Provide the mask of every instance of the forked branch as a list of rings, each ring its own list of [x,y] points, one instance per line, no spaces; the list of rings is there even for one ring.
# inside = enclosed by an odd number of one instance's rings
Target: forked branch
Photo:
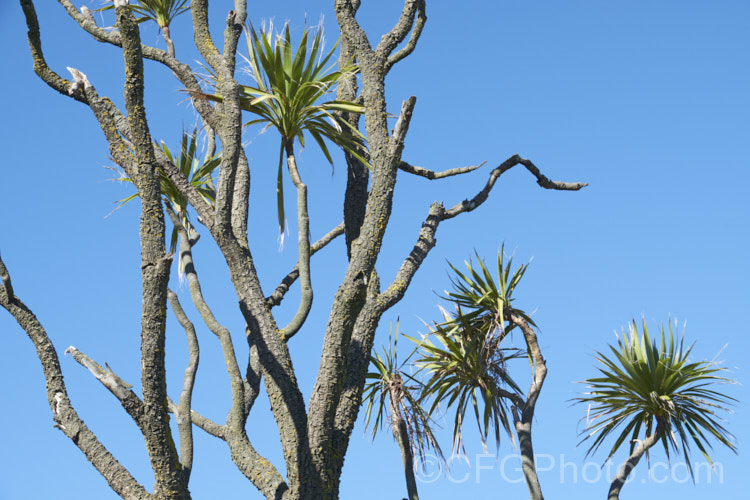
[[[393,64],[407,56],[412,51],[414,47],[409,50],[409,45],[393,57],[393,62],[390,62],[391,53],[396,49],[398,45],[404,41],[414,25],[415,17],[418,10],[422,11],[422,19],[417,23],[422,25],[413,27],[417,32],[415,37],[413,36],[409,43],[415,46],[427,17],[424,14],[424,0],[406,0],[399,19],[394,27],[387,34],[383,35],[376,49],[376,53],[383,57],[389,59],[390,64],[386,63],[386,69],[390,69]],[[405,50],[406,54],[401,54]]]
[[[394,54],[390,55],[387,60],[385,66],[385,71],[389,72],[393,65],[409,56],[414,50],[420,37],[426,23],[427,19],[424,0],[419,0],[417,4],[416,20],[413,21],[413,26],[410,37],[406,45],[400,50]]]

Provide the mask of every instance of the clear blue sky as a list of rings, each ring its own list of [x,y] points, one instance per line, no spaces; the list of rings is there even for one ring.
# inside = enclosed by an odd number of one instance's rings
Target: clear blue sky
[[[623,498],[740,498],[746,493],[747,390],[746,357],[750,347],[744,315],[750,304],[750,267],[747,262],[750,111],[748,58],[750,6],[746,1],[576,1],[429,2],[429,21],[416,52],[393,70],[387,81],[388,111],[397,113],[404,98],[419,97],[403,157],[411,163],[438,170],[488,161],[487,167],[458,180],[398,179],[394,213],[377,269],[386,282],[409,251],[432,200],[451,205],[478,192],[491,168],[516,152],[533,160],[550,179],[591,183],[578,193],[542,191],[524,170],[509,171],[481,209],[441,225],[437,244],[404,300],[383,318],[376,343],[386,342],[389,327],[399,315],[402,332],[424,332],[423,320],[438,318],[437,294],[448,286],[446,259],[459,265],[475,251],[492,260],[503,241],[520,262],[534,259],[518,292],[518,305],[534,313],[549,371],[533,428],[536,453],[543,454],[541,480],[547,498],[603,498],[608,487],[602,453],[587,461],[578,437],[585,409],[568,403],[583,387],[573,382],[595,375],[593,351],[603,349],[631,318],[644,316],[653,327],[671,317],[687,323],[686,337],[695,343],[694,358],[720,359],[739,383],[725,389],[740,402],[726,424],[739,439],[739,456],[718,447],[713,454],[724,475],[701,473],[693,486],[678,459],[671,472],[664,468],[662,451],[653,450],[651,479],[643,462],[623,492]],[[106,143],[88,108],[50,90],[33,74],[20,7],[6,0],[0,6],[3,118],[1,127],[3,194],[0,198],[0,251],[12,274],[15,290],[44,323],[60,354],[71,344],[137,385],[139,378],[140,283],[137,203],[105,218],[131,187],[112,182]],[[0,412],[0,499],[101,499],[115,496],[73,444],[53,427],[41,370],[30,341],[4,310],[0,316],[3,353],[0,375],[4,411]],[[142,436],[112,396],[68,356],[61,359],[72,402],[89,427],[148,489],[153,484]],[[66,65],[83,70],[100,93],[122,103],[122,58],[117,49],[90,40],[54,2],[36,2],[49,66],[67,78]],[[252,168],[251,243],[265,291],[271,290],[296,260],[294,246],[278,251],[274,206],[277,136],[248,129],[245,137]],[[422,498],[528,498],[509,439],[485,457],[477,436],[470,432],[469,464],[455,464],[452,476],[430,469],[419,484]],[[372,441],[360,424],[353,434],[341,486],[341,498],[401,498],[405,493],[398,448],[386,431]],[[304,393],[312,388],[330,301],[347,259],[342,241],[313,257],[316,304],[306,327],[291,343]],[[261,497],[231,463],[226,445],[197,430],[191,490],[195,499]],[[154,137],[176,147],[183,126],[192,128],[196,116],[169,71],[147,63],[147,108]],[[341,221],[345,166],[339,157],[334,172],[312,147],[301,154],[301,173],[310,186],[313,240]],[[207,330],[200,330],[201,360],[193,407],[222,423],[229,405],[228,384],[218,344]],[[208,300],[220,320],[235,332],[242,353],[242,321],[218,254],[206,236],[194,250]],[[250,2],[250,20],[290,21],[294,35],[324,15],[330,44],[338,37],[331,2]],[[258,401],[247,430],[257,448],[279,465],[281,453],[266,399]],[[400,1],[364,2],[359,16],[373,42],[398,18]],[[170,393],[176,397],[186,360],[184,334],[171,318],[167,332]],[[182,16],[173,27],[178,56],[198,69],[190,44],[190,19]],[[215,29],[221,29],[227,4],[211,12]],[[142,35],[146,43],[164,46],[151,28]],[[293,314],[296,296],[290,293],[281,316]],[[521,379],[528,370],[523,362],[515,367]],[[440,440],[449,449],[448,430]]]

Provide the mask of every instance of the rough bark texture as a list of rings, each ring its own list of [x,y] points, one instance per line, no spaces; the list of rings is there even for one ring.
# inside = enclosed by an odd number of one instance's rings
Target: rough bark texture
[[[640,442],[628,459],[624,462],[611,484],[608,494],[608,500],[618,500],[620,492],[626,481],[629,475],[640,460],[648,450],[661,440],[664,430],[662,423],[658,420],[655,432],[651,436],[647,436],[644,440]]]
[[[339,483],[350,436],[359,410],[375,332],[382,315],[401,300],[416,273],[435,244],[439,223],[480,207],[503,172],[522,164],[545,189],[576,190],[586,185],[549,181],[531,161],[515,155],[494,168],[480,192],[448,209],[438,202],[431,205],[412,249],[384,291],[375,266],[391,214],[397,175],[417,175],[432,180],[470,172],[479,166],[462,167],[437,173],[401,159],[417,97],[404,100],[394,130],[388,130],[385,79],[390,69],[414,52],[427,19],[424,0],[406,0],[396,24],[373,46],[356,19],[358,0],[335,0],[336,18],[342,31],[340,65],[356,61],[360,69],[361,86],[353,75],[337,87],[338,99],[363,103],[368,166],[347,154],[347,183],[343,204],[344,222],[311,246],[306,188],[297,169],[291,141],[286,142],[287,164],[298,195],[298,264],[268,298],[263,295],[247,232],[251,171],[242,141],[243,120],[238,82],[235,76],[237,49],[247,15],[245,1],[237,0],[224,21],[222,51],[213,41],[209,27],[207,0],[191,1],[194,42],[204,61],[216,75],[216,90],[223,98],[218,105],[199,97],[203,92],[190,66],[178,60],[170,29],[162,31],[169,46],[166,51],[143,45],[131,10],[121,1],[116,2],[117,30],[103,29],[87,9],[79,11],[69,0],[58,0],[72,19],[96,40],[122,49],[126,69],[124,112],[99,94],[83,73],[71,67],[72,81],[64,79],[48,66],[43,55],[38,23],[31,0],[20,0],[28,25],[29,44],[36,74],[52,89],[89,107],[107,139],[111,156],[136,185],[142,206],[140,230],[142,286],[141,379],[143,398],[139,399],[126,383],[73,347],[68,351],[117,398],[144,434],[155,479],[154,492],[150,495],[105,449],[77,416],[68,400],[56,352],[40,323],[13,292],[8,271],[0,260],[0,304],[12,314],[33,341],[47,381],[47,394],[58,428],[72,439],[116,492],[125,498],[189,498],[188,483],[193,461],[192,424],[225,442],[237,467],[266,498],[337,499]],[[180,234],[180,252],[192,300],[203,321],[221,345],[231,385],[232,402],[225,424],[213,422],[191,407],[199,354],[195,329],[175,294],[167,290],[172,260],[165,252],[165,221],[157,167],[188,201],[223,255],[246,329],[250,354],[244,367],[236,357],[232,333],[216,320],[202,292],[192,252],[198,233],[186,230],[168,202],[165,209]],[[220,144],[221,158],[213,201],[207,201],[160,149],[153,146],[144,105],[143,59],[157,61],[185,87],[207,131],[210,154]],[[312,303],[311,257],[340,234],[345,234],[349,265],[335,295],[322,342],[320,364],[312,395],[306,405],[298,384],[287,341],[303,327]],[[253,447],[245,422],[264,383],[283,449],[285,477]],[[190,357],[178,403],[167,397],[164,360],[167,299],[187,336]],[[523,456],[533,456],[530,437],[533,408],[546,371],[540,353],[535,383],[524,405],[518,429]],[[280,330],[272,312],[298,278],[303,296],[291,324]],[[408,438],[398,423],[393,431],[408,443],[404,458],[411,499],[417,498]],[[168,427],[170,413],[176,416],[180,437],[179,452]],[[361,126],[358,114],[341,116],[354,127]]]
[[[509,319],[522,330],[528,351],[532,358],[534,367],[534,376],[525,401],[519,398],[515,401],[516,407],[520,413],[520,418],[515,418],[515,428],[519,441],[519,445],[522,462],[522,468],[531,500],[544,500],[536,469],[532,440],[532,427],[536,404],[547,373],[546,363],[539,347],[536,334],[531,326],[520,316],[507,309]]]

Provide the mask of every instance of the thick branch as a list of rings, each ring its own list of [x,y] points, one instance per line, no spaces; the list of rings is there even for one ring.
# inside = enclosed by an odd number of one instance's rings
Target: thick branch
[[[355,15],[360,5],[360,0],[335,0],[335,6],[337,19],[340,27],[342,35],[357,54],[360,59],[364,53],[372,54],[373,50],[364,31],[356,20]]]
[[[483,166],[487,162],[485,161],[477,165],[454,168],[440,172],[436,172],[419,166],[414,166],[402,161],[399,165],[399,169],[405,172],[427,178],[430,180],[436,180],[471,172]]]
[[[488,197],[498,178],[505,172],[519,164],[524,165],[537,179],[537,183],[542,187],[546,189],[577,191],[589,184],[585,183],[571,183],[556,181],[552,181],[542,174],[536,166],[529,160],[522,158],[516,154],[506,160],[492,171],[485,187],[470,200],[464,200],[445,212],[444,219],[450,219],[462,213],[472,211],[482,204]]]
[[[151,497],[145,489],[109,452],[80,418],[69,400],[57,354],[46,332],[36,317],[18,297],[10,296],[7,284],[11,282],[9,276],[0,289],[0,305],[12,315],[33,343],[45,377],[47,398],[56,423],[55,427],[61,430],[82,452],[115,492],[124,498],[147,499]],[[8,274],[1,259],[0,268]]]
[[[368,167],[348,152],[344,151],[347,168],[347,181],[344,198],[343,211],[347,257],[351,259],[351,248],[353,241],[357,239],[365,216],[368,193],[367,191],[370,172]],[[337,86],[337,101],[358,101],[361,105],[363,100],[361,95],[357,96],[359,88],[355,72],[350,72]],[[339,58],[339,68],[345,67],[356,61],[356,55],[354,49],[346,37],[342,37]],[[341,119],[346,121],[352,128],[359,129],[361,115],[357,113],[349,113],[341,112]]]
[[[240,148],[238,163],[234,181],[232,206],[231,213],[231,224],[233,233],[235,238],[241,245],[248,246],[247,235],[248,214],[249,208],[250,172],[248,161],[244,149]],[[214,132],[210,131],[211,135]]]
[[[418,239],[407,258],[403,262],[394,280],[380,296],[379,301],[382,305],[382,313],[402,299],[412,279],[423,262],[429,252],[436,244],[435,234],[440,223],[444,218],[445,210],[442,204],[435,202],[431,206],[428,214],[420,230]]]
[[[141,372],[145,417],[144,434],[155,479],[155,496],[189,496],[187,485],[172,437],[168,416],[165,361],[165,337],[167,286],[172,257],[165,254],[164,237],[165,228],[160,189],[152,141],[148,126],[144,103],[143,60],[138,26],[130,9],[118,1],[115,11],[117,23],[121,36],[125,66],[125,88],[124,97],[129,127],[134,145],[137,165],[132,178],[138,190],[142,209],[140,228],[141,250],[141,267],[143,290],[141,345]]]
[[[194,326],[185,313],[176,294],[172,290],[168,290],[168,299],[175,316],[185,331],[188,345],[189,360],[185,372],[182,391],[179,399],[181,412],[175,413],[180,437],[180,458],[187,481],[189,478],[193,462],[193,444],[192,421],[190,417],[190,412],[192,408],[192,397],[195,379],[199,361],[199,346]]]
[[[282,280],[275,290],[270,296],[266,298],[266,303],[267,307],[274,307],[280,304],[291,286],[299,276],[299,262]],[[337,237],[344,233],[344,223],[341,223],[320,239],[310,246],[310,254],[311,256],[324,247]]]
[[[191,8],[193,24],[195,44],[202,56],[214,71],[218,73],[221,67],[221,56],[211,37],[208,24],[208,0],[193,0],[191,3]]]

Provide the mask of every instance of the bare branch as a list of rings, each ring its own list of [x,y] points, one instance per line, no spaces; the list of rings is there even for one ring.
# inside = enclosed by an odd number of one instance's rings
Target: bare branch
[[[90,371],[95,378],[100,382],[119,400],[123,407],[143,432],[144,430],[144,409],[143,404],[139,397],[131,390],[133,386],[120,378],[106,363],[104,368],[74,347],[71,346],[66,349],[65,354],[71,354],[74,360],[82,366]]]
[[[228,70],[228,74],[234,74],[236,62],[236,57],[238,42],[242,33],[246,18],[246,1],[235,0],[235,10],[230,10],[226,19],[226,25],[224,37],[224,63]]]
[[[76,100],[85,104],[89,104],[83,92],[75,92],[71,94],[70,89],[74,86],[71,82],[62,78],[56,73],[49,68],[43,54],[40,35],[38,20],[32,0],[21,0],[21,4],[25,17],[28,29],[27,36],[33,62],[34,71],[45,83],[62,94],[71,97]]]
[[[274,307],[280,304],[291,286],[299,276],[299,266],[297,265],[293,270],[288,273],[270,296],[265,299],[267,307]],[[324,247],[336,238],[344,233],[344,223],[342,222],[319,240],[310,246],[310,254],[311,256]]]
[[[356,52],[360,54],[372,54],[373,51],[364,31],[356,20],[355,15],[360,6],[360,0],[335,0],[335,6],[337,19],[341,30],[342,36],[346,38],[350,46],[354,47]]]
[[[511,322],[520,327],[525,339],[528,351],[531,355],[534,366],[534,373],[532,382],[525,402],[513,400],[517,408],[514,412],[514,424],[519,440],[519,444],[522,460],[522,467],[531,498],[539,499],[543,497],[535,465],[535,459],[532,441],[532,428],[535,406],[542,388],[547,372],[546,364],[537,341],[537,336],[533,329],[523,317],[515,313],[512,308],[506,306],[504,312]],[[516,413],[520,412],[520,418]]]
[[[141,375],[145,423],[143,430],[150,461],[155,474],[154,494],[158,497],[178,494],[187,495],[188,487],[173,440],[168,418],[165,357],[165,336],[167,289],[171,264],[171,255],[166,255],[164,238],[165,226],[160,187],[153,144],[148,125],[144,100],[143,56],[139,27],[129,6],[116,3],[115,11],[118,29],[121,36],[125,70],[124,102],[137,161],[131,177],[138,190],[142,213],[139,230],[141,250],[142,311],[141,326]]]
[[[519,164],[524,165],[537,179],[537,183],[542,187],[546,189],[578,191],[589,184],[587,183],[572,183],[552,181],[540,173],[539,169],[529,160],[522,158],[516,154],[506,160],[492,171],[488,180],[484,188],[470,200],[464,200],[445,212],[444,219],[450,219],[462,213],[472,211],[485,202],[491,190],[499,177],[505,172]]]
[[[307,186],[301,179],[295,160],[293,141],[286,141],[285,146],[289,173],[297,192],[298,245],[298,266],[300,281],[300,301],[297,312],[288,325],[279,331],[281,338],[287,341],[297,333],[304,323],[311,309],[314,294],[311,281],[310,262],[311,255],[310,244],[309,219],[307,192]]]
[[[68,13],[79,25],[83,29],[98,41],[116,46],[122,47],[121,33],[117,30],[109,30],[98,27],[90,11],[82,6],[80,13],[70,0],[58,0]],[[141,50],[145,58],[156,61],[168,67],[186,88],[187,90],[197,92],[201,90],[199,83],[189,66],[182,63],[166,51],[141,44]],[[194,101],[195,108],[200,114],[205,123],[214,124],[216,120],[212,107],[207,101]],[[31,0],[22,0],[22,4],[31,4]],[[39,46],[39,55],[42,50]]]
[[[389,56],[385,64],[385,69],[386,73],[389,72],[393,65],[409,56],[414,50],[420,37],[426,23],[427,19],[424,0],[418,1],[416,19],[413,25],[410,38],[405,47],[394,54]]]
[[[82,452],[115,492],[124,498],[147,499],[152,497],[123,466],[118,462],[80,418],[69,400],[57,354],[53,345],[43,327],[31,310],[17,297],[8,295],[8,287],[4,280],[4,286],[0,288],[0,305],[12,315],[33,343],[45,377],[47,398],[53,414],[54,426],[65,434]],[[0,259],[2,270],[6,268]]]
[[[444,218],[445,210],[442,204],[434,202],[431,206],[427,216],[421,227],[418,239],[409,255],[403,262],[392,283],[380,296],[378,301],[381,305],[381,313],[396,304],[404,295],[413,277],[423,262],[429,252],[436,244],[435,234],[440,223]]]
[[[194,411],[196,410],[191,410],[190,413],[192,423],[207,433],[222,440],[226,440],[226,426],[218,424]],[[178,420],[182,412],[180,406],[178,405],[170,398],[168,402],[169,411],[177,416]]]
[[[408,131],[411,119],[416,102],[416,96],[411,96],[410,98],[403,102],[400,114],[392,132],[390,146],[390,154],[392,157],[400,159],[402,150],[403,150],[405,137]]]
[[[389,33],[383,35],[375,51],[384,58],[388,58],[398,45],[404,40],[414,24],[415,16],[418,9],[424,5],[424,0],[405,0],[404,6],[400,17],[396,24]],[[409,54],[407,53],[399,58],[399,60]],[[413,43],[416,44],[416,39]]]
[[[180,459],[188,479],[193,465],[193,444],[192,421],[188,414],[192,408],[192,397],[195,379],[199,361],[199,346],[194,326],[185,313],[176,294],[172,290],[168,290],[168,299],[176,318],[184,329],[187,336],[189,359],[185,372],[182,392],[179,399],[182,412],[175,413],[180,437]]]
[[[471,172],[480,168],[488,162],[485,161],[477,165],[454,168],[440,172],[436,172],[422,167],[410,165],[407,162],[401,161],[399,165],[399,169],[405,172],[427,178],[430,180],[436,180]]]
[[[195,44],[202,56],[215,72],[219,73],[221,66],[221,56],[212,39],[210,34],[208,22],[208,4],[207,0],[193,0],[191,3],[191,8],[193,24]]]
[[[203,296],[201,287],[193,261],[190,240],[186,230],[170,205],[166,204],[166,210],[173,224],[178,228],[180,235],[180,257],[185,270],[185,275],[188,281],[191,297],[195,306],[209,330],[216,335],[220,342],[231,381],[233,405],[229,413],[241,412],[244,400],[242,379],[233,344],[229,330],[218,322]]]

